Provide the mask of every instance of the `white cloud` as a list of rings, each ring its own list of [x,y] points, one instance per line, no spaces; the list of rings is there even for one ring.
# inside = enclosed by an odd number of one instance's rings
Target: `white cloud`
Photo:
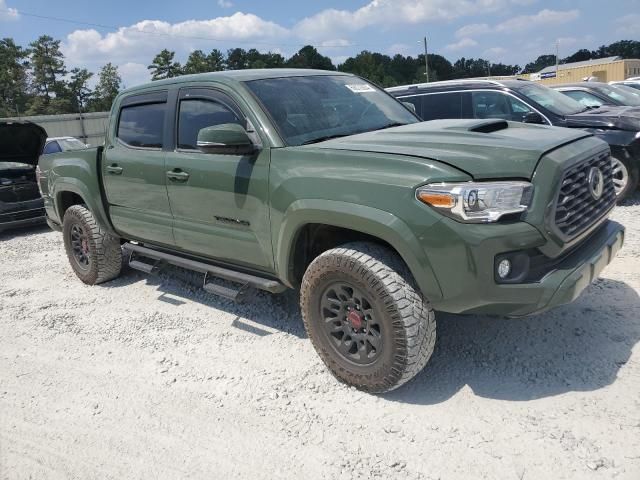
[[[294,28],[295,33],[303,38],[310,39],[322,38],[333,35],[338,32],[357,31],[367,27],[376,26],[388,26],[392,24],[414,24],[446,20],[450,20],[468,15],[498,11],[513,5],[528,4],[535,0],[371,0],[367,5],[355,10],[349,10],[327,9],[300,21]]]
[[[417,41],[415,47],[404,43],[396,43],[387,48],[386,53],[392,56],[396,54],[408,55],[417,50],[418,46]]]
[[[17,9],[8,7],[6,4],[5,0],[0,0],[0,21],[13,21],[19,19],[19,14]]]
[[[350,41],[346,39],[334,39],[332,40],[327,40],[320,42],[318,46],[321,47],[327,48],[336,47],[346,47],[351,45]]]
[[[492,30],[487,23],[482,23],[480,24],[472,24],[466,25],[460,28],[455,32],[455,36],[459,38],[488,33]]]
[[[94,29],[76,30],[68,35],[61,47],[70,67],[79,66],[96,70],[108,61],[120,66],[129,65],[128,70],[121,73],[127,84],[134,82],[138,83],[142,77],[142,69],[132,65],[148,65],[156,54],[165,47],[176,52],[176,61],[185,60],[188,53],[198,48],[207,51],[214,47],[220,48],[222,43],[242,47],[246,41],[251,47],[264,44],[266,49],[271,49],[284,38],[289,36],[289,31],[277,24],[263,19],[255,15],[238,12],[232,15],[205,20],[191,20],[174,24],[156,20],[145,20],[130,26],[120,28],[115,32],[103,34]],[[273,47],[268,43],[274,41]]]
[[[578,10],[559,11],[544,9],[533,15],[522,15],[514,17],[492,26],[485,23],[473,24],[466,25],[458,29],[454,35],[459,38],[477,35],[495,33],[517,33],[531,30],[537,28],[545,28],[562,24],[568,23],[577,19],[581,15]]]
[[[450,44],[445,47],[446,50],[455,51],[462,50],[462,49],[474,47],[478,45],[478,42],[471,38],[465,37],[457,42]]]
[[[217,3],[221,8],[229,8],[233,7],[234,3],[229,0],[218,0]]]
[[[149,71],[146,64],[128,62],[118,65],[118,70],[121,77],[123,79],[124,87],[128,88],[149,81]]]
[[[617,34],[634,38],[640,37],[640,14],[629,14],[619,18],[615,22],[618,26],[616,30]]]
[[[483,53],[484,56],[495,62],[500,61],[500,58],[506,54],[508,50],[506,48],[500,47],[493,47],[486,49]]]
[[[494,29],[498,32],[504,32],[509,33],[525,31],[540,27],[548,27],[568,23],[576,19],[580,16],[580,12],[576,9],[567,11],[557,11],[545,9],[533,15],[523,15],[515,17],[498,24]]]

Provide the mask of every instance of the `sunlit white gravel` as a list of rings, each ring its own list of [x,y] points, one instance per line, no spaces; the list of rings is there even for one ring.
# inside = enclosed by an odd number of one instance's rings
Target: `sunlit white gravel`
[[[60,234],[42,228],[0,233],[0,479],[23,479],[332,479],[376,478],[385,479],[640,479],[640,196],[636,196],[612,215],[627,227],[626,244],[616,260],[576,303],[533,318],[512,320],[475,316],[439,315],[437,349],[426,369],[410,384],[388,395],[371,396],[341,385],[327,372],[304,335],[295,292],[279,296],[260,294],[247,305],[236,305],[209,295],[198,288],[195,277],[184,273],[154,278],[127,269],[119,279],[98,287],[86,287],[75,278],[65,257]]]

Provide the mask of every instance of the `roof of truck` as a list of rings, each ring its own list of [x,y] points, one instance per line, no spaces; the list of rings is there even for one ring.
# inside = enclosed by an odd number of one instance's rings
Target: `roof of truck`
[[[335,75],[352,75],[345,72],[309,69],[279,68],[273,69],[258,69],[232,70],[186,75],[150,82],[132,87],[124,91],[124,93],[143,89],[165,85],[188,82],[209,81],[227,82],[231,83],[255,80],[274,78],[300,76]]]

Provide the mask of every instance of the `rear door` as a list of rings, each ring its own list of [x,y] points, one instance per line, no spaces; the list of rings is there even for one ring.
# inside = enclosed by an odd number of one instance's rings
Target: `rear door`
[[[170,246],[174,244],[172,224],[173,220],[167,194],[165,158],[167,154],[164,150],[166,134],[171,129],[166,90],[127,97],[123,100],[117,113],[117,123],[110,142],[106,147],[102,164],[105,191],[113,224],[116,230],[125,237]]]
[[[206,154],[197,149],[196,141],[199,129],[226,123],[237,123],[246,128],[247,119],[236,103],[226,94],[218,90],[205,88],[182,88],[179,93],[176,110],[175,131],[176,149],[168,153],[167,160],[168,192],[174,219],[174,235],[177,247],[188,252],[267,271],[273,271],[273,258],[267,200],[268,192],[268,174],[270,154],[268,148],[252,155],[221,154]]]

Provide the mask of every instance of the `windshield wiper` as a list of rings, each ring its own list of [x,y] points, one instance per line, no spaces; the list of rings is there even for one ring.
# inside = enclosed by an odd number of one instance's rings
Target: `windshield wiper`
[[[302,143],[302,145],[312,144],[321,142],[332,139],[344,137],[349,136],[348,134],[335,134],[333,135],[328,135],[308,140]]]

